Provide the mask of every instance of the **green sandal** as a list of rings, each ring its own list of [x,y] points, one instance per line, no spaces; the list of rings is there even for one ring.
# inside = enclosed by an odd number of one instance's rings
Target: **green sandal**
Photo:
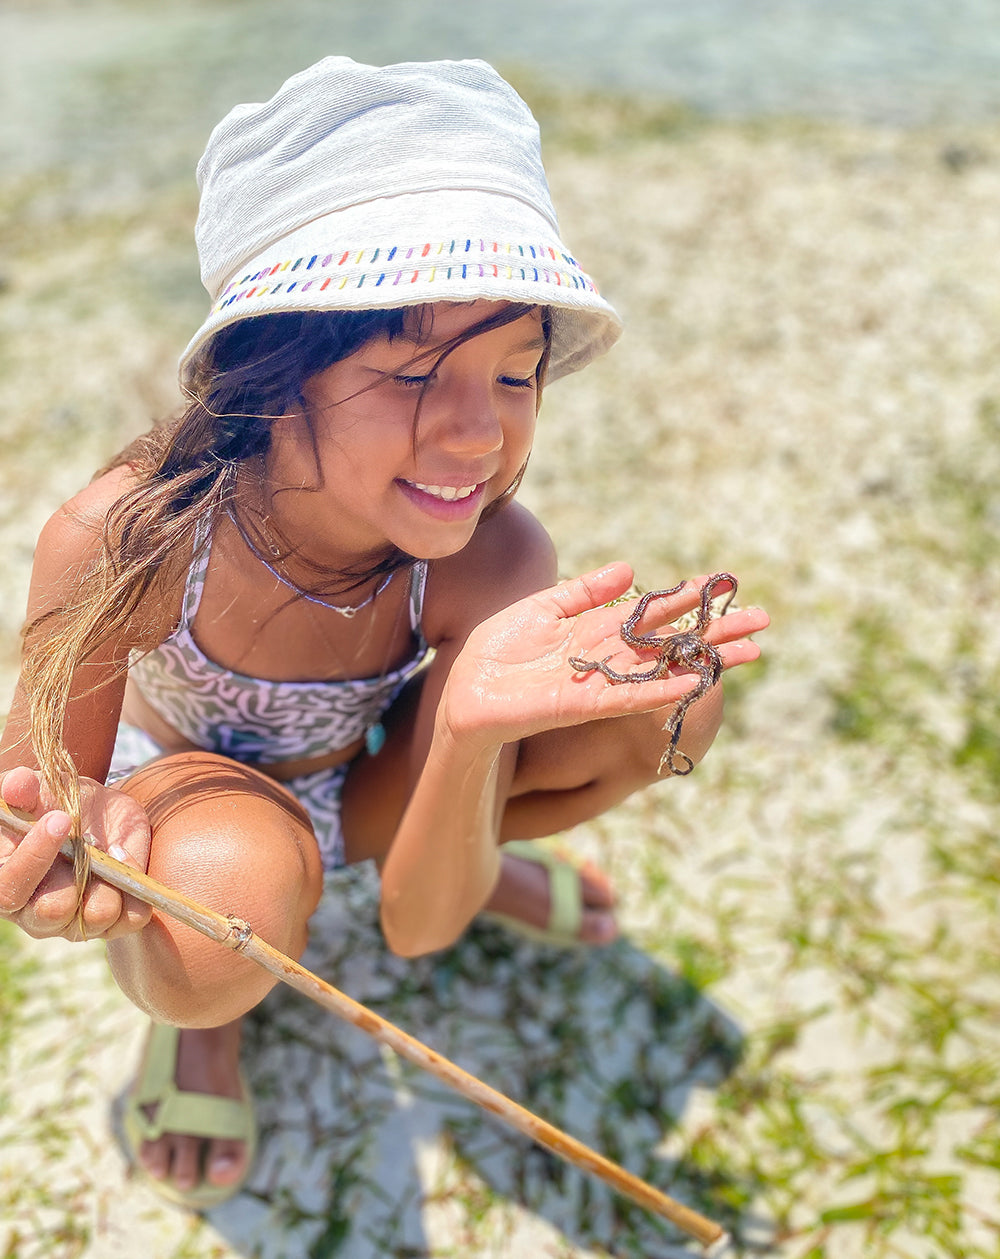
[[[481,916],[484,920],[498,924],[515,933],[534,942],[562,948],[596,947],[581,940],[579,935],[583,911],[581,878],[578,869],[563,858],[531,841],[511,841],[501,845],[501,852],[544,867],[548,873],[549,883],[550,911],[547,927],[540,928],[508,915],[485,911]]]
[[[240,1078],[245,1098],[239,1100],[177,1089],[175,1079],[180,1028],[153,1023],[140,1074],[125,1099],[122,1118],[127,1154],[156,1191],[170,1200],[195,1210],[211,1209],[234,1196],[241,1190],[249,1175],[257,1145],[257,1126],[249,1088],[241,1071]],[[160,1180],[145,1172],[138,1157],[143,1141],[158,1139],[166,1132],[216,1139],[243,1140],[247,1146],[246,1172],[232,1185],[216,1186],[204,1182],[189,1190],[180,1190],[169,1180]],[[143,1108],[154,1106],[152,1119]]]

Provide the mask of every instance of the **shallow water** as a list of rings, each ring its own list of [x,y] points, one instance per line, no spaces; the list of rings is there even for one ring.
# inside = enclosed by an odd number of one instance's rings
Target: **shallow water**
[[[286,76],[327,52],[375,62],[436,57],[484,57],[505,68],[572,85],[651,94],[677,99],[715,115],[798,114],[904,124],[972,121],[1000,116],[1000,2],[994,0],[837,0],[624,0],[505,0],[504,4],[464,5],[445,0],[303,0],[217,0],[156,5],[139,0],[20,0],[0,10],[0,156],[7,170],[70,162],[125,149],[137,166],[168,166],[180,157],[176,140],[181,121],[202,140],[210,127],[235,101],[265,98]]]

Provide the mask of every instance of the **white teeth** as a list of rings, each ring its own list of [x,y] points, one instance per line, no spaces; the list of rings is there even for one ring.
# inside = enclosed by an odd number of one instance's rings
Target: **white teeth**
[[[462,487],[429,485],[411,482],[415,487],[425,493],[448,502],[466,498],[478,488],[476,484]]]

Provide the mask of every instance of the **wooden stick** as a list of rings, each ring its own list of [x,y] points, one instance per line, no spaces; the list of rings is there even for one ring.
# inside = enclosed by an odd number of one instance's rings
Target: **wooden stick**
[[[91,868],[102,880],[260,965],[272,975],[367,1034],[569,1163],[602,1179],[616,1191],[665,1218],[714,1253],[729,1239],[722,1227],[675,1200],[484,1083],[366,1007],[352,999],[259,938],[245,920],[216,912],[120,862],[89,842]],[[31,823],[0,806],[0,823],[23,835],[30,829]],[[60,851],[72,860],[72,840],[66,840]]]

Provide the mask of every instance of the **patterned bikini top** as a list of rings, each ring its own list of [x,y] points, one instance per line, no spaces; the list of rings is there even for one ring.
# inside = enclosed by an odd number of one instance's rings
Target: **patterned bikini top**
[[[428,562],[419,560],[411,570],[409,597],[410,624],[419,646],[413,659],[380,677],[329,681],[276,681],[250,677],[225,668],[206,657],[193,638],[192,625],[202,596],[211,548],[206,524],[196,532],[193,560],[186,579],[180,622],[174,632],[156,648],[132,661],[129,673],[148,704],[183,737],[199,747],[252,765],[310,758],[348,747],[378,723],[404,684],[422,664],[429,650],[421,630],[421,616]]]

